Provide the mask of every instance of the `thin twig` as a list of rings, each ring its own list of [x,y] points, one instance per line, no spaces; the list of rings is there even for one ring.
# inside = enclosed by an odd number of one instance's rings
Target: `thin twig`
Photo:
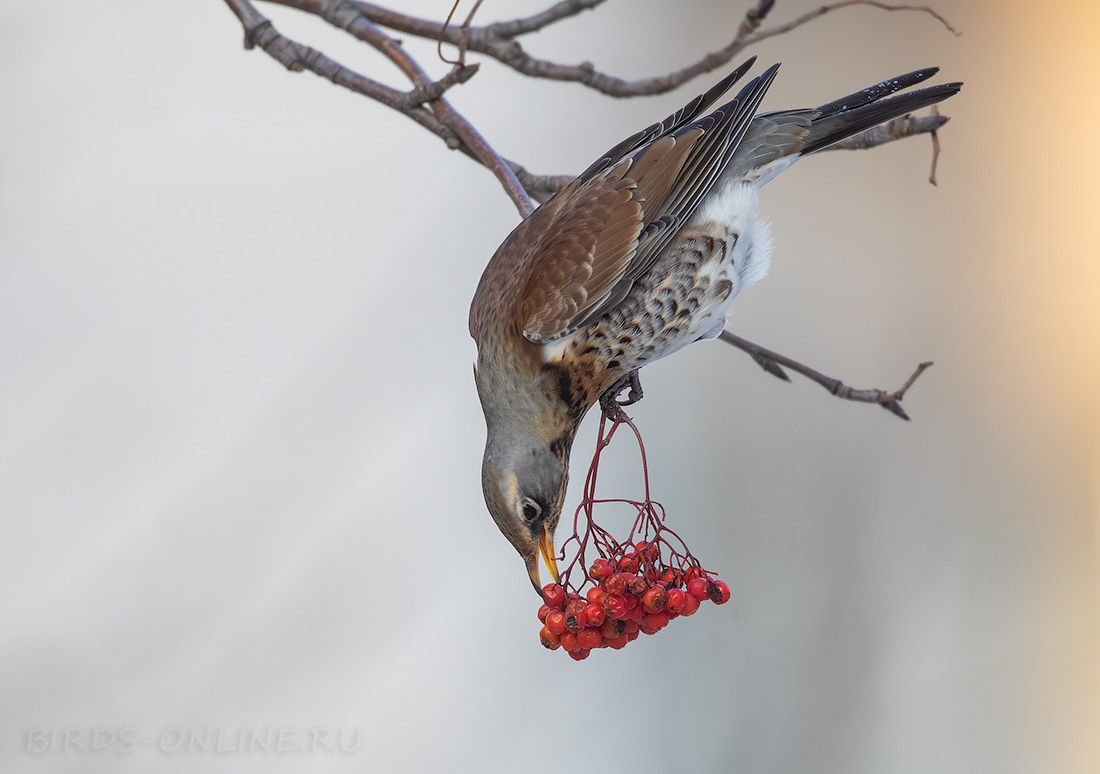
[[[465,65],[465,57],[468,41],[469,31],[474,17],[480,8],[483,0],[476,0],[473,7],[467,17],[460,29],[459,47],[459,61]]]
[[[936,171],[941,149],[937,130],[931,130],[932,147],[933,151],[930,170],[929,181],[933,186],[938,186],[936,178]],[[934,105],[932,107],[935,117],[943,118],[939,113],[938,106]]]
[[[942,24],[946,30],[957,36],[963,34],[957,30],[941,15],[933,9],[927,6],[903,5],[893,5],[873,0],[846,0],[834,4],[822,6],[801,16],[790,22],[759,31],[746,39],[746,45],[752,45],[765,39],[788,33],[820,17],[837,10],[855,6],[866,6],[889,12],[901,11],[906,12],[918,12],[928,14]]]
[[[551,24],[576,15],[586,10],[594,9],[606,0],[564,0],[546,10],[528,17],[514,20],[497,22],[486,25],[485,30],[502,38],[512,38],[540,30]]]
[[[446,57],[443,52],[443,48],[444,38],[448,29],[461,1],[462,0],[454,0],[452,7],[443,23],[441,32],[437,39],[437,43],[436,48],[439,59],[448,64],[458,67],[464,63],[464,59],[465,45],[460,45],[460,57],[455,60],[451,60]]]
[[[904,420],[910,419],[900,404],[906,392],[923,372],[933,364],[929,361],[921,363],[901,388],[892,392],[887,392],[876,388],[860,389],[850,387],[839,380],[825,375],[790,358],[755,344],[728,331],[723,331],[720,335],[721,339],[746,352],[766,371],[786,381],[791,381],[782,368],[788,368],[814,381],[839,398],[860,402],[876,403]]]

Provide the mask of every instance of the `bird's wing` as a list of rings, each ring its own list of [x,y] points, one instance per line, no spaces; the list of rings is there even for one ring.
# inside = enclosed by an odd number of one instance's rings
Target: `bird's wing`
[[[525,337],[536,343],[553,342],[603,314],[624,299],[635,279],[651,267],[671,239],[690,218],[736,150],[779,66],[774,66],[744,87],[736,98],[698,121],[694,118],[722,93],[715,87],[666,120],[620,143],[547,204],[558,208],[544,230],[530,274],[516,304],[517,321]],[[718,86],[729,87],[729,77]],[[733,74],[738,76],[751,61]]]

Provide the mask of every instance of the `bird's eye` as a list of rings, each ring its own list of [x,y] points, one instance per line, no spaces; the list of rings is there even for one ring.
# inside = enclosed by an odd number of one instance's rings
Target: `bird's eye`
[[[535,501],[530,498],[525,498],[522,507],[522,514],[524,521],[529,523],[534,521],[541,513],[542,509]]]

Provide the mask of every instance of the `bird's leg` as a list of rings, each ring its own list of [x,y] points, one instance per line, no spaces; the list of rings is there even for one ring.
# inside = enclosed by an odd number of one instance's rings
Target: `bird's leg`
[[[643,392],[640,382],[638,370],[636,368],[618,380],[609,389],[604,392],[599,401],[603,413],[609,417],[615,417],[618,408],[631,405],[641,400],[643,396]],[[619,395],[624,391],[630,389],[625,400],[619,400]]]

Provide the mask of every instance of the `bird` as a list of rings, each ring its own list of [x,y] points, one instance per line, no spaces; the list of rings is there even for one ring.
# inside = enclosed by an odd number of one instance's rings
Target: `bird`
[[[754,56],[675,113],[619,142],[521,222],[498,247],[481,276],[470,307],[469,328],[478,350],[473,374],[488,430],[482,465],[482,492],[492,520],[522,558],[532,584],[541,595],[540,554],[555,582],[558,578],[554,541],[568,482],[570,454],[581,420],[596,403],[626,405],[640,393],[637,370],[696,341],[714,339],[723,331],[732,300],[767,273],[772,246],[769,227],[757,218],[757,190],[801,158],[885,122],[949,98],[962,88],[958,82],[905,91],[937,74],[939,68],[927,68],[893,78],[815,108],[757,112],[780,67],[777,63],[744,84],[734,99],[706,113],[755,64]],[[628,400],[616,400],[630,386]]]

